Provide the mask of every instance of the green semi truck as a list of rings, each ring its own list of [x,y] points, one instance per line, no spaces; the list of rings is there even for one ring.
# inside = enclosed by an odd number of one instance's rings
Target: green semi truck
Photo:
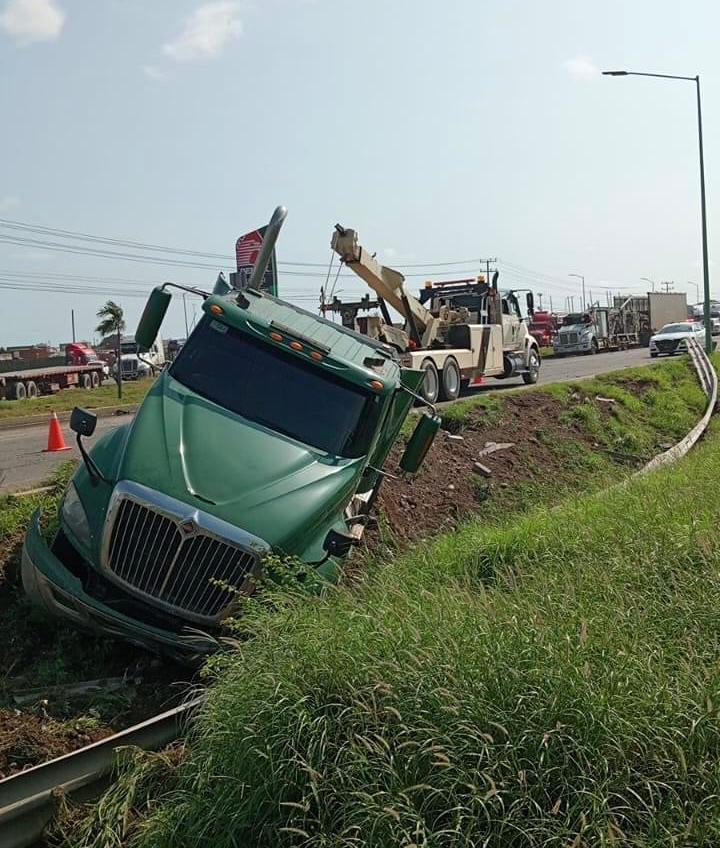
[[[296,307],[252,286],[262,276],[285,213],[280,207],[273,216],[247,288],[235,289],[220,280],[203,301],[203,316],[176,359],[161,373],[131,423],[102,436],[88,453],[82,440],[94,432],[94,415],[76,408],[71,423],[84,458],[62,499],[58,529],[51,539],[44,538],[39,512],[33,517],[23,547],[22,576],[27,594],[49,611],[82,626],[186,659],[216,651],[223,621],[234,611],[239,593],[250,591],[268,553],[298,558],[331,580],[361,535],[384,475],[383,466],[424,379],[424,371],[401,367],[397,353],[390,347]],[[152,347],[171,297],[168,284],[153,290],[135,335],[141,350]],[[417,471],[440,425],[436,415],[423,414],[399,463],[404,472]]]

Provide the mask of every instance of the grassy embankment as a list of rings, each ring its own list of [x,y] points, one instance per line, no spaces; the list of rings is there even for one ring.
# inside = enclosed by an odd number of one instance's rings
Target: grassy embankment
[[[78,682],[91,676],[103,676],[102,668],[111,643],[89,638],[74,628],[62,625],[31,605],[18,590],[21,545],[26,526],[37,507],[43,508],[44,527],[50,535],[57,518],[57,504],[75,467],[74,461],[63,464],[48,481],[51,490],[20,498],[11,496],[0,497],[0,603],[2,610],[0,621],[0,642],[2,646],[3,672],[0,676],[0,708],[11,707],[10,693],[15,686],[38,687]]]
[[[285,597],[272,612],[253,610],[253,637],[222,663],[205,710],[196,721],[186,759],[131,839],[111,844],[159,846],[406,846],[446,846],[716,845],[720,840],[720,607],[720,555],[716,543],[720,511],[720,429],[716,427],[700,448],[676,466],[601,493],[567,498],[557,510],[537,509],[501,526],[472,525],[409,551],[388,568],[374,567],[360,587],[335,589],[323,598]],[[97,846],[128,824],[127,805],[143,807],[152,760],[147,759],[95,809]],[[664,410],[679,415],[680,399]]]
[[[654,366],[627,369],[572,383],[559,383],[527,390],[477,395],[441,408],[443,427],[471,439],[474,431],[501,441],[517,442],[515,467],[502,487],[475,474],[477,510],[484,523],[511,520],[520,512],[542,504],[553,504],[567,497],[603,488],[635,469],[684,436],[700,418],[706,402],[689,360],[676,359]],[[405,424],[403,434],[408,437],[415,425],[414,415]],[[403,486],[392,484],[393,494]]]
[[[18,401],[0,400],[0,419],[17,418],[54,412],[71,411],[76,405],[91,409],[106,406],[116,406],[141,402],[153,382],[151,378],[123,383],[122,400],[118,400],[116,384],[104,385],[92,390],[75,389],[73,388],[60,391],[54,395],[43,396],[33,399],[27,399]]]

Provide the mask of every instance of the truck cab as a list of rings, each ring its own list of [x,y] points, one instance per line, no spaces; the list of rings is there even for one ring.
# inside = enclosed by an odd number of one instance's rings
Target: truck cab
[[[164,347],[161,339],[156,339],[150,349],[140,354],[138,350],[138,345],[133,335],[122,337],[120,349],[121,353],[120,358],[122,378],[126,380],[134,380],[151,376],[162,369],[165,363]],[[117,364],[113,370],[117,375]]]
[[[61,505],[59,529],[52,539],[44,539],[37,513],[25,538],[22,562],[23,583],[29,595],[48,611],[86,627],[183,658],[215,651],[223,622],[236,607],[239,594],[249,593],[268,553],[293,557],[331,580],[361,533],[383,477],[382,466],[410,408],[423,373],[402,367],[394,350],[262,292],[248,289],[207,296],[200,321],[172,364],[161,372],[131,423],[100,437],[73,477]],[[404,467],[413,471],[426,452],[440,422],[424,415],[406,451],[415,450]],[[160,322],[167,292],[156,288],[140,323],[147,348],[148,324]],[[92,415],[76,410],[79,419],[70,425],[80,434],[92,434]]]

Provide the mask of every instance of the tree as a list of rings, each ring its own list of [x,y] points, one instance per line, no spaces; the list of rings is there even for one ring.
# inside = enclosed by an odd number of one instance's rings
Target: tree
[[[118,399],[122,398],[121,341],[122,332],[125,328],[124,314],[121,306],[109,299],[96,314],[98,319],[102,319],[96,328],[96,331],[103,336],[108,336],[113,334],[117,334],[116,351],[116,379],[118,387]]]

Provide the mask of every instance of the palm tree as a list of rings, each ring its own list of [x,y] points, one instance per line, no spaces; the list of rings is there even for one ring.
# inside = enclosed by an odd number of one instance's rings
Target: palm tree
[[[104,337],[117,333],[116,350],[116,377],[118,388],[118,399],[122,398],[121,342],[121,336],[125,326],[124,316],[122,307],[113,301],[109,299],[96,314],[101,321],[96,328],[96,331]]]

